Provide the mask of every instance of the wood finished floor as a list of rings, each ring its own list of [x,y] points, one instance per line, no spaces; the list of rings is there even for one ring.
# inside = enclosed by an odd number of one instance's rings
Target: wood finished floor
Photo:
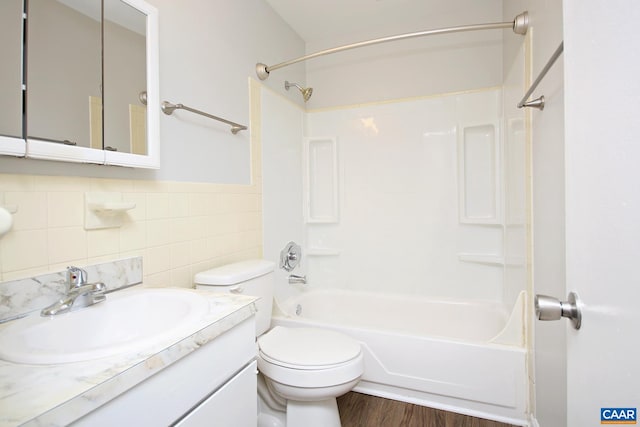
[[[353,392],[349,392],[337,399],[342,427],[515,427],[508,424],[468,416],[416,405]]]

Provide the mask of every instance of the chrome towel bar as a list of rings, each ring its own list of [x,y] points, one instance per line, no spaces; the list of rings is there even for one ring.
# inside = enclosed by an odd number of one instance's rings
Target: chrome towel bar
[[[549,70],[553,65],[557,59],[563,52],[563,41],[560,44],[531,86],[522,99],[517,105],[517,108],[529,107],[536,108],[543,111],[545,102],[544,95],[530,101],[526,101],[531,95],[545,76]]]
[[[241,125],[230,121],[207,113],[181,104],[173,104],[165,100],[162,104],[161,109],[165,114],[170,115],[177,109],[181,109],[213,119],[222,122],[231,126],[231,133],[236,134],[242,130],[246,130],[248,126]]]

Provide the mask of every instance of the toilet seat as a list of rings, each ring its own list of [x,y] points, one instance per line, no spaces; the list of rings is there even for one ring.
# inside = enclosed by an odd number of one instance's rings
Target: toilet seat
[[[353,360],[353,359],[343,362],[327,365],[305,365],[286,363],[276,359],[272,358],[260,350],[259,355],[264,361],[284,368],[302,370],[308,371],[339,368],[338,367],[350,364]]]
[[[304,369],[309,370],[330,368],[339,366],[356,358],[361,352],[360,344],[348,336],[334,331],[316,328],[292,328],[277,326],[258,339],[258,347],[268,362],[295,369]]]
[[[330,387],[351,382],[359,378],[364,370],[364,358],[359,343],[348,336],[332,331],[314,328],[289,328],[277,326],[258,339],[258,369],[267,377],[279,383],[297,387]]]

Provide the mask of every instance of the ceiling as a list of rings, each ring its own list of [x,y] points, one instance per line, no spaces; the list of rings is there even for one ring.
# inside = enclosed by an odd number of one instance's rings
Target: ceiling
[[[361,38],[385,36],[442,27],[487,22],[501,21],[502,0],[321,0],[266,0],[270,5],[292,28],[307,44],[320,43],[324,40],[351,39],[355,41]]]

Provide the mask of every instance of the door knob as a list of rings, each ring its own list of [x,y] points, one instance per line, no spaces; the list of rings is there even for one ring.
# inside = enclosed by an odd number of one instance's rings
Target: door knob
[[[572,324],[575,329],[580,329],[581,325],[581,310],[579,306],[579,299],[576,293],[570,291],[567,301],[561,301],[553,297],[542,295],[536,295],[534,301],[536,315],[539,320],[547,321],[552,320],[559,320],[562,316],[570,319]]]

